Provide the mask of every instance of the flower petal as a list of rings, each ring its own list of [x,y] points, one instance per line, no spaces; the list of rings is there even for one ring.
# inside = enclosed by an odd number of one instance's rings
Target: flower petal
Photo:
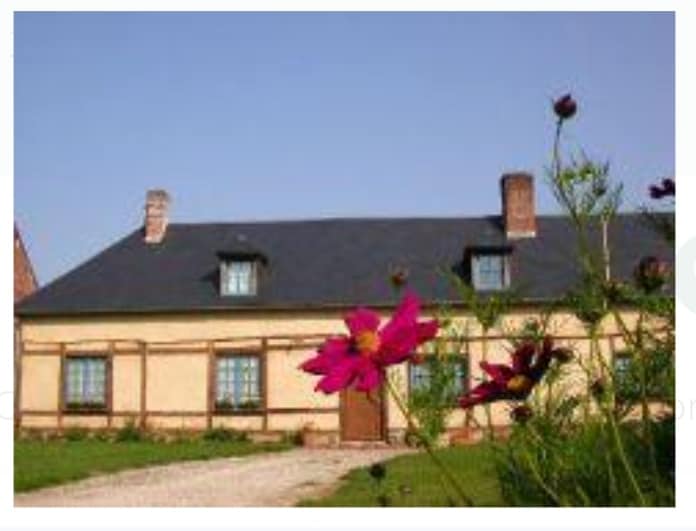
[[[480,384],[474,388],[468,393],[459,398],[459,403],[462,408],[469,408],[479,404],[490,402],[504,397],[504,390],[496,383],[492,381],[488,381]]]
[[[354,388],[359,391],[370,391],[376,388],[381,384],[383,376],[382,371],[380,371],[374,363],[369,363],[364,366],[358,377]]]
[[[419,314],[420,308],[420,299],[414,294],[409,291],[403,298],[391,319],[384,327],[381,332],[381,337],[383,341],[389,342],[394,334],[398,333],[401,328],[406,327],[410,327],[415,324]]]
[[[439,328],[436,320],[421,323],[417,322],[420,309],[420,301],[414,293],[407,293],[402,300],[392,318],[383,328],[380,333],[381,345],[382,345],[380,358],[383,364],[388,365],[402,362],[414,353],[419,345],[433,338]]]
[[[508,366],[500,364],[493,364],[483,361],[480,364],[481,369],[491,377],[496,384],[506,386],[508,381],[515,375],[515,372]]]
[[[331,370],[320,380],[316,386],[316,390],[320,390],[326,394],[330,394],[350,386],[353,382],[357,374],[361,362],[361,358],[357,356],[345,357],[339,364],[333,366]]]
[[[300,365],[300,369],[313,374],[326,374],[330,371],[332,367],[339,363],[344,357],[349,356],[350,340],[344,336],[338,336],[340,337],[328,338],[320,348],[316,356],[306,361]]]
[[[534,355],[536,351],[536,347],[534,343],[530,342],[526,342],[518,347],[512,354],[512,368],[515,373],[526,373],[529,369]]]
[[[439,324],[437,320],[429,320],[431,321],[421,322],[417,324],[418,332],[418,339],[419,343],[423,343],[435,338],[439,329]]]
[[[371,331],[375,332],[379,327],[380,321],[380,317],[375,311],[365,308],[359,308],[346,315],[344,320],[346,325],[350,331],[352,337],[355,337],[362,332],[367,331]]]

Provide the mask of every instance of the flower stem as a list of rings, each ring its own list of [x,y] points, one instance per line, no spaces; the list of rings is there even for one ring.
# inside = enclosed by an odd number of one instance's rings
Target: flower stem
[[[491,408],[491,404],[487,402],[484,406],[486,416],[487,434],[488,439],[492,442],[495,438],[495,435],[493,427],[493,420]],[[488,343],[487,338],[488,332],[488,328],[484,326],[482,330],[482,339],[481,343],[482,355],[482,360],[487,363],[488,360]]]
[[[646,501],[643,493],[640,488],[632,466],[626,454],[622,437],[619,431],[614,412],[599,401],[599,405],[606,417],[614,440],[618,456],[631,485],[641,505],[646,507]],[[599,359],[601,369],[607,370],[606,364],[600,351],[596,330],[594,327],[591,332],[590,345],[591,353]],[[613,404],[614,400],[613,393],[611,403]]]
[[[452,473],[447,468],[437,455],[432,447],[432,443],[428,437],[422,434],[422,432],[416,424],[398,392],[394,387],[392,382],[387,374],[385,374],[385,380],[388,391],[394,400],[402,414],[403,414],[410,430],[416,433],[434,464],[448,481],[464,503],[468,506],[474,506],[474,503],[466,493]]]

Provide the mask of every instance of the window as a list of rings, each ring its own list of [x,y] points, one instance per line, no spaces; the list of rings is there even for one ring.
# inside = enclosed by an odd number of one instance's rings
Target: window
[[[472,256],[471,268],[472,274],[472,282],[475,289],[483,291],[500,290],[505,289],[509,283],[509,274],[507,264],[507,256],[503,254],[476,254]]]
[[[222,355],[217,358],[216,398],[215,402],[217,410],[252,410],[259,409],[261,404],[260,393],[260,358],[255,355]]]
[[[256,273],[256,262],[250,261],[228,261],[221,264],[221,291],[223,295],[244,296],[255,295],[257,290]]]
[[[625,355],[617,354],[614,358],[614,375],[616,379],[623,381],[627,380],[630,376],[631,372],[632,359],[629,355]]]
[[[102,356],[83,356],[75,357],[71,356],[66,358],[64,369],[64,397],[66,409],[101,409],[106,407],[106,378],[107,358]]]
[[[430,357],[425,359],[421,364],[410,364],[410,386],[411,390],[425,389],[430,383],[434,362],[434,358]],[[465,356],[465,358],[457,360],[453,362],[454,374],[454,380],[452,383],[452,391],[457,397],[468,390],[468,360]]]

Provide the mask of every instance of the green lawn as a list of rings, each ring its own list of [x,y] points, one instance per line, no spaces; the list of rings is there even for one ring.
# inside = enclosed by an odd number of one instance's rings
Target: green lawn
[[[378,506],[378,495],[387,496],[387,505],[394,506],[429,507],[453,505],[447,496],[455,497],[452,490],[448,488],[449,495],[443,492],[443,486],[439,473],[426,453],[401,456],[386,462],[386,474],[381,487],[377,487],[375,481],[369,474],[367,468],[354,470],[346,475],[340,487],[332,494],[320,499],[305,500],[299,505],[314,507],[322,506],[355,507]],[[486,444],[467,447],[457,447],[438,450],[438,454],[447,467],[457,476],[476,506],[504,506],[494,468],[492,450]]]
[[[172,442],[170,443],[147,441],[137,442],[110,442],[95,440],[68,441],[58,440],[44,442],[33,440],[15,440],[14,459],[14,484],[15,492],[19,492],[81,479],[95,475],[151,465],[190,460],[203,460],[222,457],[247,455],[251,453],[277,451],[291,448],[289,443],[272,443],[256,444],[248,442],[218,442],[198,440]]]

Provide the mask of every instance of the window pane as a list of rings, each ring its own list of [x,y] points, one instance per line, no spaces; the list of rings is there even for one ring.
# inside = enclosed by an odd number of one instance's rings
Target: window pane
[[[427,385],[430,378],[430,366],[426,363],[422,363],[417,365],[411,365],[411,388],[415,390],[424,388]]]
[[[483,255],[477,255],[472,258],[472,277],[475,289],[484,290],[495,290],[502,289],[505,283],[504,258],[502,255],[488,254]]]
[[[247,295],[254,294],[255,290],[254,273],[254,264],[251,262],[229,262],[222,271],[226,276],[226,293],[232,295]]]
[[[468,390],[468,359],[464,357],[453,363],[453,367],[451,368],[453,381],[451,382],[453,392],[458,396]],[[410,380],[411,390],[423,389],[430,384],[432,367],[430,362],[428,360],[418,365],[410,365]]]
[[[90,405],[105,405],[106,399],[106,362],[104,358],[87,357],[71,358],[66,359],[65,372],[65,385],[64,394],[66,403],[71,406]]]
[[[236,408],[251,408],[258,407],[260,400],[260,387],[259,380],[260,366],[258,356],[229,356],[218,359],[217,388],[216,401],[224,403],[217,406]]]

